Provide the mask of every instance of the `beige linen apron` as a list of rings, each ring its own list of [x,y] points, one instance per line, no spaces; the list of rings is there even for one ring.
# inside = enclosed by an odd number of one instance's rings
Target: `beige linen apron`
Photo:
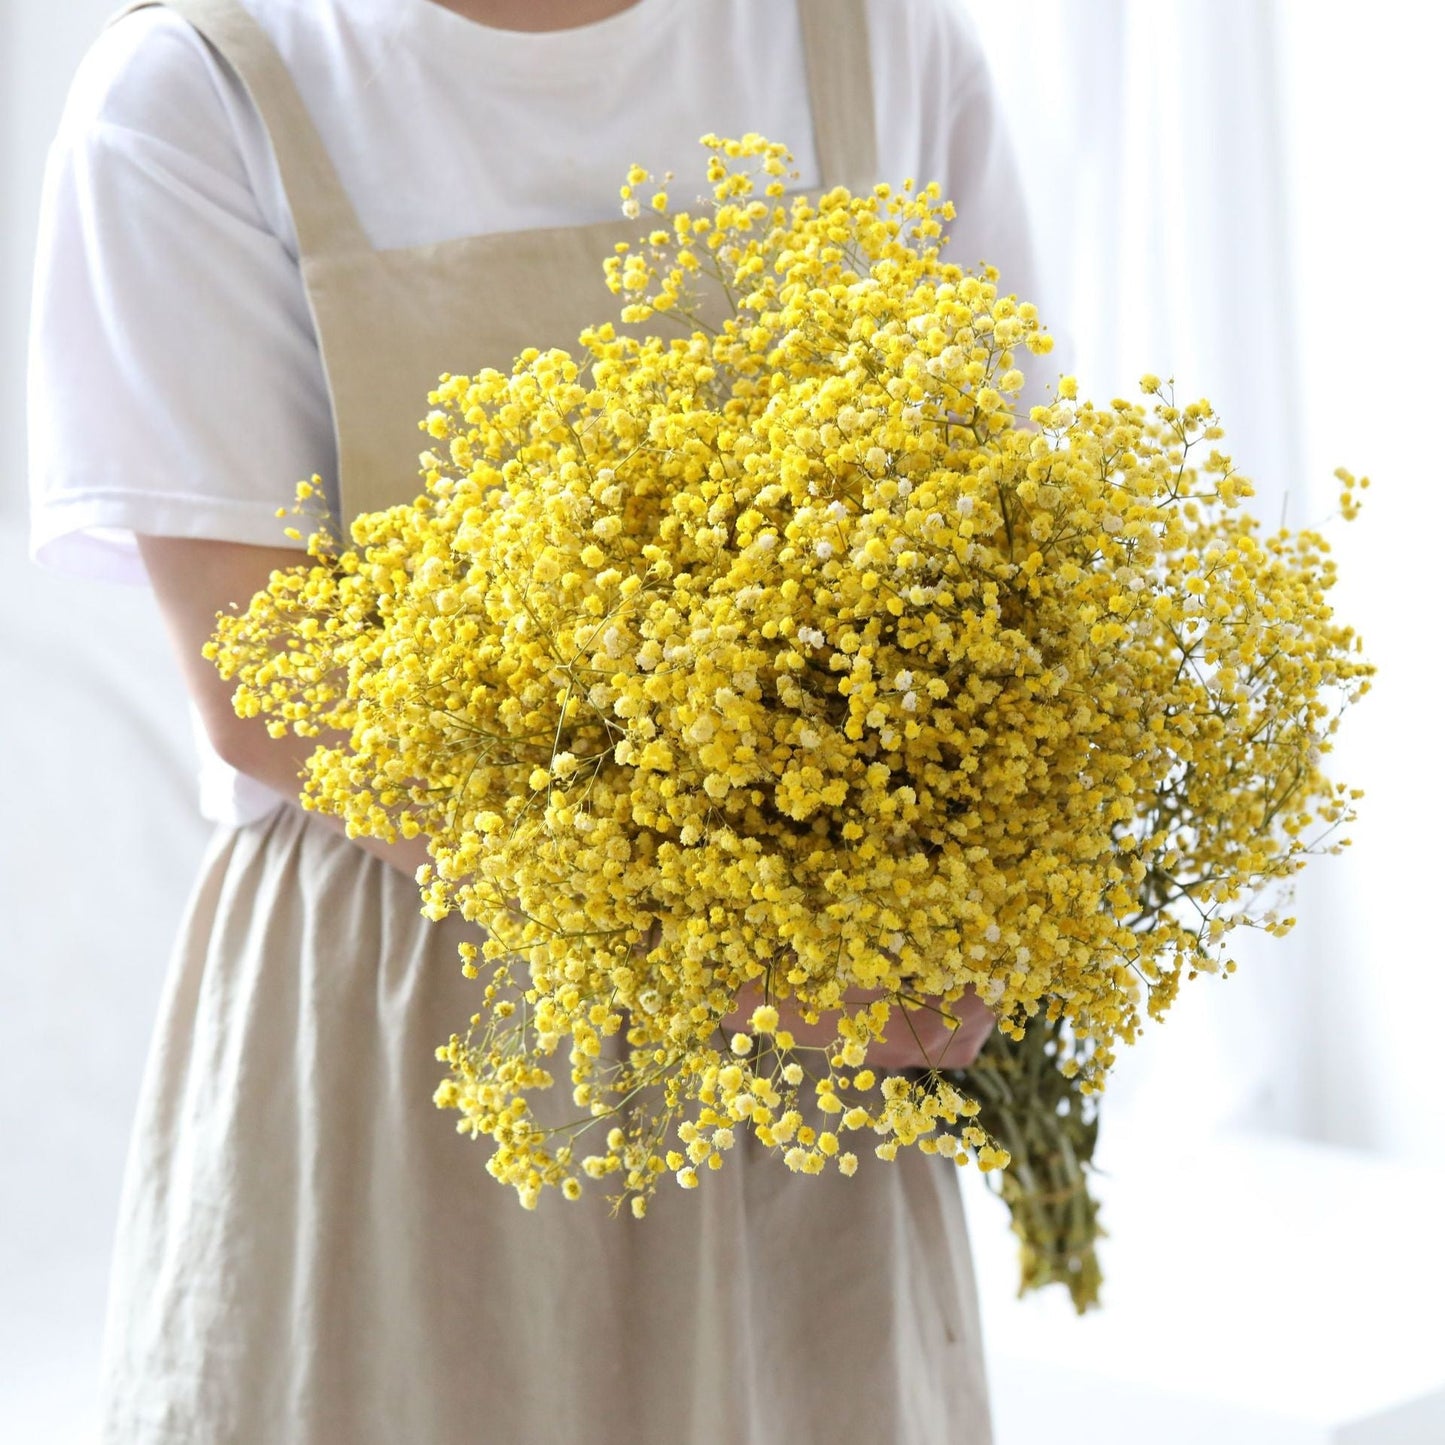
[[[171,960],[123,1185],[106,1332],[102,1408],[105,1445],[541,1445],[582,1440],[600,1445],[985,1445],[991,1440],[972,1262],[953,1166],[908,1150],[886,1165],[863,1149],[857,1175],[794,1176],[749,1136],[695,1192],[663,1186],[644,1221],[611,1216],[600,1192],[571,1204],[550,1191],[530,1213],[484,1171],[484,1155],[430,1099],[443,1071],[433,1052],[479,1005],[455,958],[468,924],[424,920],[413,883],[288,803],[257,823],[215,830]],[[509,364],[525,345],[574,344],[581,325],[616,314],[599,263],[637,221],[476,236],[381,253],[371,248],[283,62],[260,26],[236,0],[163,0],[193,24],[242,80],[269,131],[298,235],[300,260],[332,397],[343,517],[409,500],[420,488],[418,422],[440,374]],[[875,168],[866,30],[861,0],[800,0],[821,183],[871,186]]]

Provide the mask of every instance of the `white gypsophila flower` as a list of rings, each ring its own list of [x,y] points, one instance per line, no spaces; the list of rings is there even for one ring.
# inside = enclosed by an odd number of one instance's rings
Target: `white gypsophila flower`
[[[815,552],[818,558],[822,560],[828,560],[833,554],[834,548],[832,543],[826,539],[819,539],[815,544]]]
[[[916,710],[917,702],[917,698],[916,693],[910,690],[904,694],[901,703],[902,708],[907,711],[911,712]]]
[[[683,735],[690,741],[699,744],[704,744],[715,734],[717,725],[715,715],[710,712],[704,712],[683,731]]]

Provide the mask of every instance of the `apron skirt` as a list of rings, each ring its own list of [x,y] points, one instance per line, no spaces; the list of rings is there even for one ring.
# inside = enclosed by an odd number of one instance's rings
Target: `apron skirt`
[[[462,977],[455,944],[477,931],[458,917],[426,921],[411,881],[288,802],[260,821],[213,832],[170,963],[124,1178],[107,1319],[102,1395],[104,1445],[613,1445],[795,1445],[815,1441],[886,1445],[985,1445],[991,1440],[975,1287],[955,1165],[907,1150],[885,1165],[859,1135],[857,1175],[796,1176],[742,1131],[723,1168],[686,1192],[664,1178],[644,1220],[610,1212],[603,1181],[571,1203],[550,1189],[530,1213],[484,1170],[488,1140],[472,1141],[430,1097],[447,1070],[434,1051],[478,1009],[481,984]]]

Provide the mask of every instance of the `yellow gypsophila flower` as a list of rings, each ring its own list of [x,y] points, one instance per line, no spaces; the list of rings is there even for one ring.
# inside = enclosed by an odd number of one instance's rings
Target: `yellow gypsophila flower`
[[[279,573],[243,616],[224,617],[209,654],[236,685],[236,706],[304,736],[346,735],[312,755],[303,800],[373,837],[427,836],[433,863],[417,879],[428,917],[457,912],[480,928],[463,962],[479,991],[478,1013],[441,1051],[450,1074],[436,1101],[492,1146],[488,1169],[532,1205],[542,1188],[606,1181],[639,1212],[662,1176],[692,1188],[749,1129],[799,1173],[859,1167],[848,1134],[877,1134],[870,1156],[959,1136],[939,1152],[992,1169],[1009,1156],[970,1125],[975,1101],[858,1068],[909,999],[983,994],[1014,1037],[1040,1009],[1068,1018],[1073,1051],[1059,1066],[1095,1090],[1146,1013],[1163,1014],[1185,975],[1231,967],[1223,948],[1233,928],[1288,926],[1256,901],[1350,817],[1350,795],[1320,771],[1342,705],[1365,689],[1369,668],[1326,602],[1334,567],[1318,533],[1260,533],[1208,402],[1177,405],[1170,386],[1145,377],[1150,404],[1090,405],[1064,377],[1051,404],[1017,414],[1025,369],[1050,349],[1034,308],[939,256],[950,209],[935,186],[784,197],[785,149],[753,136],[708,140],[714,196],[702,212],[670,214],[645,242],[604,260],[627,324],[668,315],[665,336],[590,328],[577,351],[525,351],[510,371],[443,377],[428,401],[425,497],[358,520],[346,547],[313,532],[308,566]],[[839,1022],[830,1048],[804,1048],[781,1026],[779,1007]],[[745,988],[762,993],[748,1034],[719,1031]],[[708,287],[726,287],[733,312],[720,328],[700,324]],[[626,200],[652,179],[631,172]]]

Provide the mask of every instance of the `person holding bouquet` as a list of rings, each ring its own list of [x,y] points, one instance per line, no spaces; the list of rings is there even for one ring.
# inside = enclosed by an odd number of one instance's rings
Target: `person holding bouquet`
[[[102,1392],[106,1442],[651,1442],[988,1442],[989,1407],[967,1230],[949,1161],[907,1150],[893,1163],[865,1159],[854,1177],[793,1178],[751,1137],[706,1190],[660,1189],[642,1224],[555,1192],[524,1212],[433,1104],[437,1046],[476,1002],[454,959],[471,925],[421,916],[415,881],[427,840],[348,837],[339,821],[295,802],[310,743],[242,717],[201,650],[216,622],[300,556],[277,517],[301,475],[319,475],[335,517],[408,501],[416,490],[417,417],[438,374],[500,365],[528,346],[565,345],[614,308],[601,276],[617,227],[617,182],[635,163],[671,173],[678,197],[706,190],[700,134],[758,131],[789,141],[805,188],[936,178],[957,207],[949,254],[999,266],[1003,289],[1036,295],[1024,207],[976,34],[955,0],[212,0],[143,0],[117,11],[81,61],[47,162],[28,379],[34,557],[71,574],[153,586],[193,705],[203,814],[215,825],[172,956],[128,1160],[112,1273]],[[993,1014],[971,994],[868,1049],[872,1069],[968,1065],[994,1026]],[[787,1019],[800,1044],[834,1030]],[[753,1001],[741,999],[724,1032],[746,1024]]]

